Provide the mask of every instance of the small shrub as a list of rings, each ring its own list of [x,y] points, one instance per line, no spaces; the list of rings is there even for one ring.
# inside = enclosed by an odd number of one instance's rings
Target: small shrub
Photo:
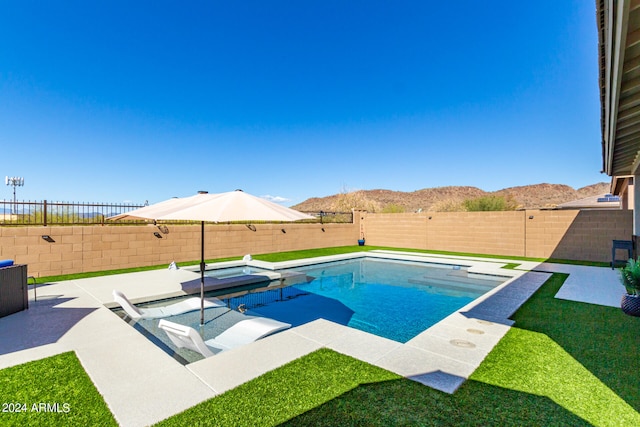
[[[622,283],[626,290],[629,295],[640,295],[640,257],[638,261],[631,259],[628,260],[626,266],[620,269]]]
[[[351,192],[344,192],[338,195],[332,209],[338,212],[348,212],[353,209],[358,210],[363,210],[369,212],[380,212],[380,205],[378,202],[367,197],[364,191],[353,191]]]
[[[511,211],[517,208],[517,203],[511,196],[503,197],[505,196],[487,195],[488,196],[483,196],[473,199],[466,199],[463,203],[467,211]]]
[[[403,213],[407,210],[402,206],[394,203],[386,205],[382,210],[382,213]]]
[[[463,203],[459,201],[455,200],[442,200],[431,205],[428,211],[439,212],[462,212],[467,210]]]

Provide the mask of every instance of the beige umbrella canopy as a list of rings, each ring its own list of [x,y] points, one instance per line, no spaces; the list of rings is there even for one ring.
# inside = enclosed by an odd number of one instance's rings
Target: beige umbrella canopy
[[[250,221],[283,221],[287,222],[308,219],[314,219],[314,217],[249,194],[239,190],[230,192],[214,194],[201,192],[193,196],[182,198],[174,198],[125,213],[107,218],[111,220],[138,219],[201,221],[201,324],[204,324],[204,272],[205,268],[204,255],[204,222]]]
[[[174,198],[122,214],[110,217],[110,220],[134,219],[179,220],[214,222],[241,221],[294,221],[306,219],[314,219],[314,217],[269,201],[265,199],[251,195],[240,190],[230,192],[214,194],[202,192],[190,197]]]

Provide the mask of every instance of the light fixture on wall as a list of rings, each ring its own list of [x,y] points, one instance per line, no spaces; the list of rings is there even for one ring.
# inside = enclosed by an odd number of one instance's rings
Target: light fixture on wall
[[[281,230],[282,233],[286,234],[286,231],[283,227]]]
[[[47,235],[41,235],[42,239],[50,243],[56,242],[55,241],[51,236]]]
[[[159,232],[155,232],[153,233],[156,238],[162,238],[162,236]]]
[[[532,219],[534,219],[534,217],[535,216],[531,215],[529,217],[530,221]]]
[[[248,224],[245,226],[249,229],[254,232],[256,231],[256,227],[252,224]]]

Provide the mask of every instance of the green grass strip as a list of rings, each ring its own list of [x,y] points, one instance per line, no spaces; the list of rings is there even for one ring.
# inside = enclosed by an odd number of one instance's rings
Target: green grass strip
[[[520,426],[525,425],[594,425],[599,426],[640,425],[640,397],[636,391],[640,380],[640,358],[636,357],[640,342],[638,331],[640,320],[623,314],[620,309],[555,299],[555,295],[566,278],[564,274],[553,274],[545,284],[515,315],[516,325],[499,343],[467,382],[453,395],[442,393],[379,368],[327,349],[319,350],[161,422],[163,426],[229,425],[234,426],[306,426],[365,425],[369,426],[410,425]],[[69,413],[0,413],[0,425],[115,425],[114,419],[73,352],[0,370],[0,402],[50,403],[69,404]]]
[[[472,375],[473,380],[533,395],[544,396],[568,411],[596,426],[640,426],[640,414],[582,364],[546,335],[513,327],[498,346]]]
[[[148,266],[133,268],[119,269],[102,271],[86,272],[72,274],[49,276],[38,278],[36,279],[38,284],[56,282],[62,281],[106,276],[129,273],[147,271],[163,269],[167,269],[169,264],[161,264],[163,265]],[[208,260],[205,262],[209,264],[211,263],[236,260],[242,259],[242,257],[230,257],[226,258],[222,258],[213,260]],[[187,262],[175,263],[180,267],[184,267],[198,265],[199,261],[197,262]]]
[[[555,299],[554,295],[565,280],[567,275],[555,274],[515,315],[519,328],[513,328],[490,354],[467,382],[453,395],[448,395],[391,374],[390,378],[360,378],[357,373],[372,369],[370,365],[327,350],[311,354],[165,421],[161,425],[182,426],[215,424],[224,425],[277,425],[303,426],[364,425],[376,426],[399,425],[465,425],[478,426],[493,425],[510,426],[533,425],[594,425],[598,426],[639,425],[637,386],[640,372],[634,346],[638,345],[636,319],[626,316],[618,309]],[[622,325],[625,331],[620,335],[614,325]],[[344,379],[336,371],[348,373]]]
[[[398,380],[399,376],[387,371],[326,349],[321,349],[251,381],[217,397],[204,402],[158,424],[158,426],[184,426],[205,425],[228,426],[275,426],[325,403],[363,384],[385,381]],[[371,417],[376,417],[377,413],[371,413]]]
[[[608,267],[610,263],[604,262],[569,260],[550,258],[536,258],[512,256],[469,253],[418,249],[410,248],[400,248],[381,246],[359,246],[349,246],[322,248],[255,255],[253,257],[260,260],[271,262],[289,261],[304,258],[350,253],[362,251],[379,250],[386,250],[450,256],[451,257],[469,257],[490,259],[556,263],[563,264]],[[516,268],[521,264],[510,263],[504,268]]]
[[[454,395],[443,393],[363,362],[327,349],[321,349],[170,418],[156,426],[311,426],[430,426],[434,425],[451,426],[483,426],[562,425],[585,426],[589,424],[550,400],[539,396],[472,381],[466,384]]]
[[[428,254],[446,255],[452,257],[468,257],[539,262],[549,262],[563,264],[608,267],[610,263],[604,262],[582,261],[547,258],[532,258],[512,256],[480,254],[416,249],[410,248],[397,248],[382,246],[356,246],[333,247],[252,255],[256,259],[271,262],[276,262],[331,255],[337,255],[362,251],[379,250],[390,250]],[[144,271],[166,269],[169,264],[122,269],[78,273],[63,275],[49,276],[37,278],[39,284],[86,278]],[[205,260],[207,264],[241,259],[241,256]],[[200,261],[177,262],[177,266],[182,267],[198,265]],[[518,264],[511,263],[503,268],[517,268]]]
[[[47,358],[3,369],[0,374],[0,426],[116,426],[117,424],[102,397],[84,370],[74,352],[68,352]]]
[[[546,397],[568,411],[596,426],[607,426],[640,425],[640,398],[637,391],[640,383],[640,367],[637,356],[640,343],[637,332],[640,320],[622,314],[621,309],[554,299],[555,295],[567,276],[563,274],[556,274],[515,314],[516,326],[498,344],[472,376],[473,380],[504,388]]]
[[[640,384],[640,357],[638,356],[640,347],[640,318],[628,316],[619,308],[577,302],[554,298],[568,276],[564,274],[555,273],[538,292],[523,305],[513,317],[518,328],[541,333],[546,335],[637,410],[640,411],[640,394],[637,389]]]
[[[381,247],[367,246],[356,246],[345,246],[337,247],[319,248],[303,250],[281,252],[275,253],[253,255],[253,258],[264,261],[271,262],[278,262],[317,257],[352,253],[377,249],[382,249]]]
[[[507,263],[501,268],[506,269],[516,269],[522,265],[519,263]]]

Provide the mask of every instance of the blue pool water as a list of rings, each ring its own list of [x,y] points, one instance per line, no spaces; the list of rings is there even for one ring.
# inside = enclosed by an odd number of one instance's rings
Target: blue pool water
[[[194,311],[170,317],[170,321],[193,327],[206,340],[216,336],[247,316],[256,315],[268,317],[298,326],[321,318],[404,343],[486,292],[505,281],[506,277],[472,274],[464,266],[442,265],[365,257],[352,260],[306,266],[282,272],[285,278],[284,282],[272,281],[254,288],[236,287],[208,292],[205,296],[222,298],[229,306],[205,309],[205,325],[200,327],[200,312]],[[189,350],[177,348],[159,328],[157,319],[130,320],[121,309],[115,308],[116,313],[165,352],[184,364],[200,360],[202,356]],[[246,272],[248,267],[234,267],[214,272],[214,278],[258,273],[252,266],[251,273]],[[144,303],[139,306],[164,306],[193,295]],[[303,283],[287,285],[292,279]]]
[[[281,294],[269,301],[263,297],[258,303],[252,302],[253,294],[234,300],[232,306],[242,304],[254,314],[270,317],[296,326],[321,318],[404,343],[501,283],[505,281],[505,277],[469,274],[464,267],[452,265],[430,265],[423,263],[362,258],[294,269],[306,273],[311,281],[272,292]]]

